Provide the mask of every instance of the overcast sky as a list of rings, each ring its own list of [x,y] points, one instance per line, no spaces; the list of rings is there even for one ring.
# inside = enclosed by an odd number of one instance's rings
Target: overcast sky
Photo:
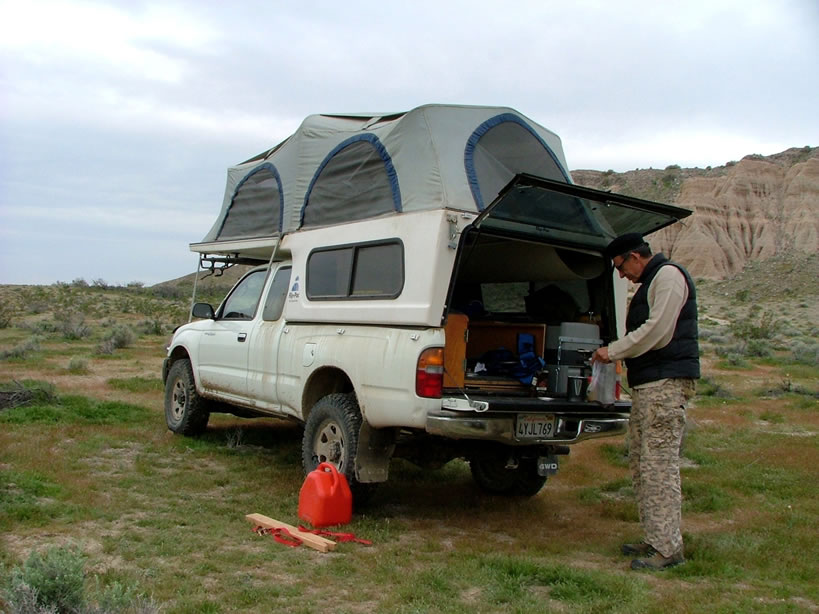
[[[751,153],[772,154],[791,147],[819,144],[819,0],[719,0],[676,2],[555,1],[551,0],[366,2],[355,0],[310,2],[177,0],[104,2],[0,0],[0,283],[50,283],[77,279],[153,283],[194,272],[197,261],[187,244],[203,239],[221,207],[226,169],[274,145],[293,132],[308,113],[404,110],[429,102],[510,106],[561,136],[570,169],[628,170],[633,168],[720,165]]]

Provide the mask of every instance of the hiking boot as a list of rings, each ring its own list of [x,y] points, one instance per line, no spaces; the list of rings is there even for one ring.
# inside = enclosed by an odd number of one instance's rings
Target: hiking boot
[[[649,558],[643,559],[636,559],[631,562],[631,569],[645,569],[657,571],[684,563],[685,559],[682,550],[668,557],[664,557],[658,552]]]
[[[622,544],[621,549],[622,554],[630,556],[640,556],[649,557],[656,553],[656,550],[650,545],[644,542],[634,544]]]

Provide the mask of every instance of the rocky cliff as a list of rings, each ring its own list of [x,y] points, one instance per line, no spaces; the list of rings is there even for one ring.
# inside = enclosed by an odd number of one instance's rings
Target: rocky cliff
[[[749,263],[788,253],[814,254],[819,252],[819,148],[793,148],[771,156],[751,155],[721,167],[701,169],[670,166],[663,170],[640,169],[623,173],[582,170],[572,171],[573,180],[579,184],[686,207],[695,212],[689,218],[651,236],[650,241],[653,248],[686,265],[695,277],[722,279],[739,273]]]

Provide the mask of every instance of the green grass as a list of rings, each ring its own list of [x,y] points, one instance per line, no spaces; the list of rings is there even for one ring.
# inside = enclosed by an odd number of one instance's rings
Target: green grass
[[[120,402],[108,401],[99,401],[76,395],[66,395],[60,397],[56,403],[36,403],[10,410],[0,413],[0,424],[19,424],[46,423],[55,425],[66,424],[86,424],[91,425],[140,423],[145,421],[151,411],[143,407]]]
[[[127,378],[112,378],[108,380],[108,385],[119,390],[125,390],[131,392],[138,392],[163,391],[163,383],[159,377],[150,378],[138,376]]]
[[[752,506],[759,518],[714,530],[686,533],[688,563],[658,576],[631,572],[616,552],[619,543],[636,531],[636,513],[621,444],[602,444],[599,461],[621,472],[618,477],[566,492],[583,503],[574,512],[560,511],[569,501],[546,491],[533,501],[508,501],[475,493],[465,463],[451,463],[439,472],[424,471],[404,462],[395,462],[391,480],[345,529],[374,540],[373,547],[341,543],[335,553],[322,555],[304,548],[292,550],[253,534],[243,515],[255,511],[294,523],[302,477],[299,465],[300,429],[286,422],[243,421],[217,416],[203,438],[176,437],[166,431],[159,409],[59,395],[60,403],[2,412],[4,434],[0,435],[0,517],[3,531],[30,541],[42,531],[74,534],[86,540],[89,563],[108,580],[153,596],[166,613],[248,611],[314,612],[326,607],[327,594],[335,596],[333,611],[422,612],[684,612],[675,596],[682,592],[691,611],[731,611],[730,603],[746,603],[754,612],[759,599],[774,596],[785,606],[819,598],[812,584],[813,559],[798,552],[817,552],[812,520],[819,511],[809,471],[776,464],[773,450],[810,453],[816,443],[802,438],[796,445],[778,434],[762,439],[752,426],[732,430],[702,425],[688,436],[685,453],[697,466],[683,470],[684,517],[710,517],[718,524]],[[591,540],[572,543],[565,528],[591,517]],[[0,547],[0,566],[19,564],[19,555]],[[50,450],[50,458],[40,460],[23,441]],[[228,445],[239,428],[243,433],[240,445]]]
[[[0,586],[34,552],[75,542],[85,555],[89,576],[104,591],[151,595],[166,614],[213,612],[465,613],[472,614],[562,612],[569,613],[796,612],[816,610],[819,594],[814,578],[819,549],[814,521],[819,515],[815,484],[818,461],[816,369],[782,357],[742,357],[753,368],[710,372],[700,385],[684,450],[683,511],[687,564],[659,574],[632,572],[618,545],[640,537],[623,438],[580,443],[536,498],[524,500],[485,496],[474,486],[467,463],[455,460],[439,470],[422,469],[401,460],[391,463],[390,482],[380,487],[369,504],[358,506],[348,530],[372,540],[374,545],[342,544],[331,554],[285,547],[252,533],[244,515],[254,511],[295,524],[301,484],[301,429],[293,423],[214,415],[205,434],[197,438],[174,436],[165,426],[159,372],[165,338],[155,331],[178,323],[173,310],[185,315],[187,297],[160,299],[144,290],[65,286],[27,289],[14,304],[46,307],[28,319],[53,322],[52,308],[83,313],[93,330],[90,338],[70,340],[46,330],[40,348],[25,358],[3,361],[4,379],[29,377],[33,371],[57,386],[27,406],[0,411]],[[142,335],[133,345],[103,356],[93,354],[98,342],[122,320]],[[12,348],[30,337],[33,329],[18,329],[22,311],[16,311],[12,327],[0,330],[0,347]],[[65,367],[76,356],[84,357],[94,378],[80,377]],[[102,593],[87,583],[88,594],[99,600]],[[80,388],[93,379],[95,389]]]

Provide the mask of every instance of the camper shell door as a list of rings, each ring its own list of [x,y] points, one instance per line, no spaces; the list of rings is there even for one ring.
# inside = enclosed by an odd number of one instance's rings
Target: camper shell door
[[[690,210],[646,200],[523,174],[518,174],[480,214],[472,224],[474,228],[502,235],[512,235],[536,241],[543,241],[555,245],[602,252],[608,243],[615,237],[628,232],[637,232],[648,235],[690,215]]]

